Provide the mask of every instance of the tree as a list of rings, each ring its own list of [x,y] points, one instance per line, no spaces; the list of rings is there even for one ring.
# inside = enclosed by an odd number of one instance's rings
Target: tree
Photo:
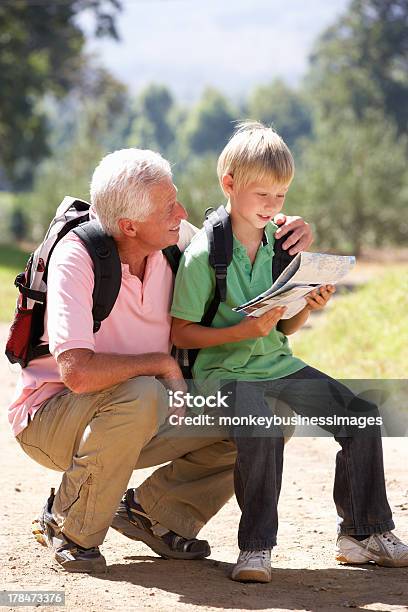
[[[218,153],[225,145],[233,130],[233,121],[237,118],[234,110],[224,96],[214,89],[209,88],[205,90],[201,99],[196,106],[194,106],[188,116],[184,127],[182,136],[189,150],[193,153],[199,155],[210,153]]]
[[[333,248],[339,250],[348,250],[358,255],[364,247],[406,243],[408,236],[408,224],[406,220],[406,211],[408,204],[408,171],[406,162],[407,138],[403,136],[398,137],[395,124],[378,112],[366,113],[364,121],[356,122],[352,114],[339,125],[335,120],[322,122],[316,126],[315,139],[305,144],[297,175],[288,197],[287,207],[289,212],[302,215],[314,224],[319,248]]]
[[[311,127],[311,112],[306,102],[301,94],[293,90],[280,79],[276,79],[270,84],[257,87],[250,95],[247,106],[247,114],[251,119],[258,120],[267,125],[273,125],[289,146],[293,147],[298,139],[310,135]]]
[[[130,122],[130,101],[126,86],[114,78],[104,69],[93,67],[90,71],[86,89],[75,92],[57,104],[53,111],[54,118],[53,137],[51,141],[52,155],[40,164],[35,174],[33,193],[30,197],[30,208],[33,219],[32,227],[37,226],[40,236],[55,213],[58,202],[67,194],[89,199],[89,184],[93,171],[100,159],[110,151],[121,148],[128,137]]]
[[[311,96],[315,102],[318,113],[323,119],[336,116],[339,122],[344,109],[351,109],[359,122],[363,119],[367,111],[378,110],[395,120],[399,134],[408,132],[408,0],[353,0],[348,10],[334,25],[327,29],[319,39],[311,58],[312,69],[306,80]]]
[[[10,223],[10,231],[11,235],[14,240],[19,241],[23,240],[26,236],[27,232],[27,221],[24,213],[21,208],[14,208],[11,214]]]
[[[175,181],[178,188],[178,198],[182,204],[186,207],[189,215],[189,221],[199,227],[203,224],[205,210],[211,206],[215,208],[225,199],[219,185],[216,171],[217,159],[216,155],[209,154],[201,157],[195,157],[183,170],[182,174],[175,173]]]
[[[165,155],[173,142],[175,137],[174,130],[172,123],[172,113],[174,105],[173,99],[170,91],[165,87],[160,85],[152,84],[143,90],[136,100],[136,115],[133,123],[129,140],[129,145],[141,148],[159,149]]]
[[[77,15],[86,9],[92,10],[96,20],[96,35],[117,37],[114,20],[115,14],[120,8],[120,0],[65,0],[61,2],[39,2],[33,3],[29,0],[4,0],[0,4],[0,85],[1,98],[0,109],[0,162],[15,188],[30,184],[33,168],[47,153],[47,126],[43,103],[44,95],[50,93],[61,97],[77,82],[79,69],[83,60],[84,35],[76,19]]]

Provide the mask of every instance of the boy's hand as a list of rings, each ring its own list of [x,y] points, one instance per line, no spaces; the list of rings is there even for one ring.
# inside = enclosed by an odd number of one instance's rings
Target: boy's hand
[[[329,300],[336,290],[335,286],[331,285],[326,285],[314,290],[305,297],[307,303],[306,308],[311,311],[320,309],[324,308]]]
[[[276,325],[283,315],[287,307],[275,307],[259,317],[247,316],[241,322],[236,325],[238,332],[239,330],[240,339],[245,339],[262,337],[266,337]]]
[[[281,213],[279,213],[274,219],[275,223],[280,226],[275,235],[276,239],[282,238],[284,236],[289,232],[293,232],[282,245],[283,249],[288,250],[290,255],[294,255],[309,248],[313,241],[312,231],[310,225],[304,221],[301,217],[295,216],[287,216]]]

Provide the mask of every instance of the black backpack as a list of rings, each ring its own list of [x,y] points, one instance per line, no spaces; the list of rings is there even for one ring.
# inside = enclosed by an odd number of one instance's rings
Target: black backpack
[[[108,317],[116,301],[121,285],[121,265],[115,241],[104,233],[98,221],[89,219],[90,203],[67,195],[57,209],[56,213],[42,242],[29,258],[24,272],[17,275],[15,285],[19,290],[16,309],[6,345],[6,356],[11,363],[18,363],[24,368],[34,359],[49,354],[49,344],[41,344],[40,339],[44,332],[44,317],[46,308],[48,267],[55,246],[70,231],[74,231],[85,245],[93,261],[94,271],[93,306],[92,312],[94,333],[98,332],[102,321]],[[174,272],[176,274],[181,254],[178,247],[168,247],[163,250]]]
[[[216,285],[214,295],[200,322],[202,326],[210,327],[218,310],[220,303],[226,301],[227,293],[227,270],[232,260],[233,254],[233,235],[230,217],[223,204],[216,209],[208,208],[205,213],[204,226],[207,236],[209,251],[209,262],[215,273]],[[274,241],[274,255],[272,259],[272,278],[274,282],[295,256],[290,254],[282,248],[282,244],[289,235]],[[173,348],[172,354],[177,360],[186,379],[192,378],[192,369],[200,349],[183,349]]]

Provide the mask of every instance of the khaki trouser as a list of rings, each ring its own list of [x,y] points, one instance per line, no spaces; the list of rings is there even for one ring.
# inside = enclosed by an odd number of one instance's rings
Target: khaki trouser
[[[45,467],[64,472],[53,506],[53,515],[66,536],[84,547],[98,546],[102,543],[134,469],[172,462],[155,471],[138,489],[139,501],[151,518],[187,538],[195,537],[204,524],[220,509],[233,494],[233,471],[236,454],[232,441],[215,438],[188,438],[165,436],[168,401],[166,390],[155,378],[137,377],[101,392],[81,394],[75,394],[67,390],[55,396],[43,404],[27,427],[16,437],[26,454]]]

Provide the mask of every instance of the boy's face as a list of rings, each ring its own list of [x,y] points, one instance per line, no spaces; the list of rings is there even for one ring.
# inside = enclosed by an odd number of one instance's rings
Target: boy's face
[[[223,180],[224,187],[229,196],[231,206],[232,216],[245,222],[258,229],[263,229],[269,221],[273,219],[275,215],[281,212],[290,183],[280,185],[264,180],[251,182],[244,187],[239,188],[235,188],[233,178],[228,174]]]

